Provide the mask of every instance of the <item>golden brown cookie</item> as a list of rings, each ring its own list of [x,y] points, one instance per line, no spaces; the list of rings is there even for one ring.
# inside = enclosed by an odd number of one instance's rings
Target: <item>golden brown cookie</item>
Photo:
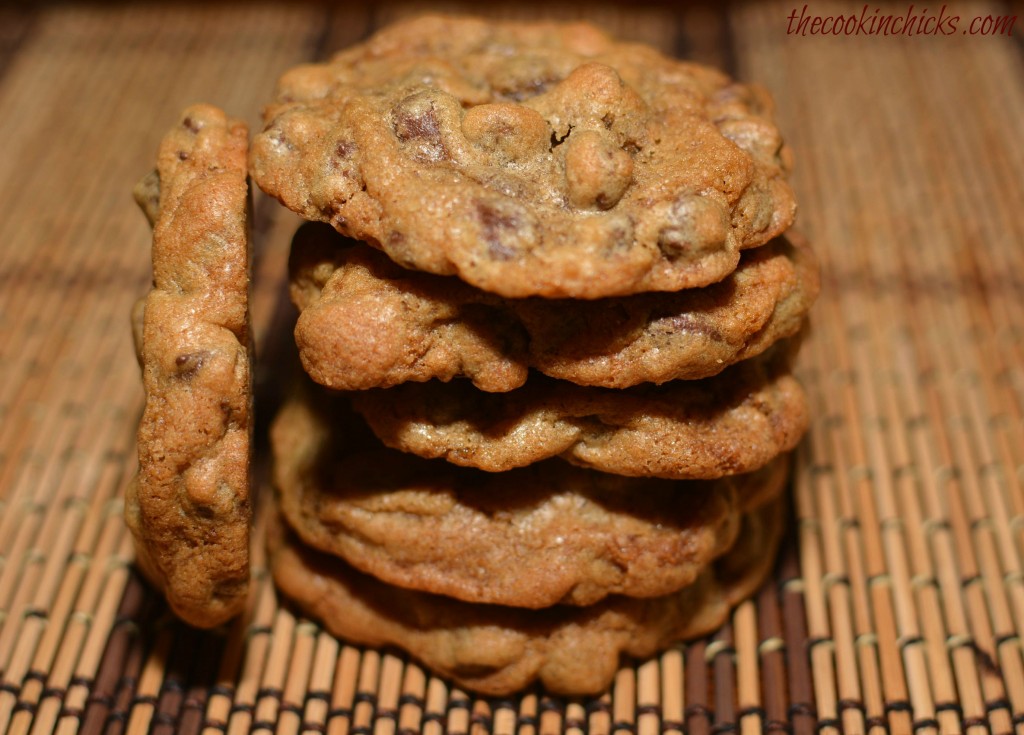
[[[515,389],[525,382],[528,368],[581,385],[624,388],[641,383],[714,376],[729,365],[758,355],[780,339],[796,334],[818,292],[817,261],[803,239],[793,235],[744,253],[736,271],[720,283],[698,289],[586,301],[559,299],[505,299],[472,287],[455,278],[430,275],[401,268],[376,251],[341,236],[326,224],[305,223],[294,236],[290,261],[292,299],[302,311],[294,331],[305,370],[320,384],[345,391],[387,387],[405,382],[468,376],[482,391],[499,392]]]
[[[733,366],[717,376],[699,381],[674,381],[660,386],[642,385],[624,390],[584,387],[535,375],[522,388],[506,393],[481,393],[466,381],[409,383],[388,389],[352,393],[352,403],[385,445],[428,458],[443,458],[455,464],[500,472],[557,456],[575,464],[614,474],[683,480],[709,479],[756,470],[778,455],[795,447],[809,423],[805,393],[789,368],[789,343],[781,343],[765,354]]]
[[[611,594],[647,597],[667,594],[691,583],[705,566],[733,544],[741,512],[774,499],[784,486],[788,463],[784,457],[755,474],[715,481],[676,482],[628,478],[580,469],[555,459],[506,473],[489,474],[410,456],[380,447],[345,409],[341,397],[333,408],[322,397],[287,402],[273,425],[274,476],[284,516],[307,544],[342,557],[357,568],[392,584],[471,601],[537,608],[559,603],[589,605]]]
[[[298,67],[279,80],[276,100],[264,110],[264,128],[252,145],[252,173],[260,187],[309,220],[329,222],[343,233],[381,248],[400,265],[442,275],[455,275],[481,289],[508,297],[593,298],[698,287],[719,281],[735,269],[741,250],[764,244],[787,229],[794,219],[795,203],[786,178],[790,157],[774,124],[769,95],[705,67],[669,58],[646,46],[617,42],[587,24],[493,23],[464,18],[427,17],[394,25],[323,63]]]
[[[646,659],[675,641],[707,634],[724,623],[732,606],[756,591],[771,569],[783,526],[782,503],[775,501],[744,517],[737,543],[728,554],[702,572],[692,584],[668,596],[644,599],[612,597],[588,608],[558,606],[537,610],[525,610],[494,605],[479,605],[393,587],[358,572],[333,557],[316,552],[296,542],[280,522],[273,524],[269,535],[270,561],[274,578],[280,590],[334,634],[354,642],[374,646],[394,645],[407,651],[431,669],[465,688],[489,695],[508,695],[538,680],[552,693],[571,695],[598,694],[610,685],[623,655]]]
[[[153,286],[143,306],[133,310],[133,321],[142,325],[138,341],[147,403],[138,429],[139,472],[126,491],[125,517],[135,539],[138,565],[165,594],[174,612],[192,625],[211,628],[238,613],[245,604],[249,577],[250,463],[252,420],[251,345],[248,308],[250,260],[246,169],[247,127],[207,104],[185,109],[181,122],[164,137],[158,153],[157,174],[139,187],[140,203],[153,222]]]

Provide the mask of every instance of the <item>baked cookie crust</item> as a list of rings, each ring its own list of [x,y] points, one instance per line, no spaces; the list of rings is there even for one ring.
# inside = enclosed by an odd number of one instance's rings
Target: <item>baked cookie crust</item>
[[[741,250],[762,245],[789,228],[796,204],[786,179],[791,158],[772,119],[772,101],[762,89],[738,83],[709,68],[669,58],[646,46],[618,42],[587,24],[491,23],[469,18],[427,17],[393,25],[324,63],[297,67],[280,78],[275,101],[264,110],[264,130],[252,141],[252,178],[267,192],[307,219],[331,223],[339,232],[374,245],[405,267],[457,277],[481,289],[505,296],[589,299],[651,291],[673,291],[716,283],[735,269]]]
[[[586,301],[559,299],[503,299],[457,280],[403,269],[380,252],[341,236],[325,224],[307,223],[294,235],[290,259],[291,297],[301,311],[294,334],[305,370],[320,384],[344,391],[466,376],[484,392],[502,392],[521,387],[530,369],[577,384],[619,389],[643,383],[709,378],[734,363],[751,358],[798,331],[819,290],[818,264],[804,239],[793,233],[742,255],[738,268],[722,282],[698,289]]]
[[[796,446],[808,426],[809,416],[805,392],[790,370],[791,342],[784,342],[757,358],[737,364],[715,377],[697,381],[675,381],[659,386],[643,385],[624,390],[583,387],[535,375],[522,388],[506,393],[481,393],[465,381],[408,383],[388,389],[352,393],[352,404],[385,445],[426,458],[441,458],[456,464],[498,473],[553,457],[604,472],[635,477],[654,477],[678,480],[710,479],[753,471]]]
[[[289,401],[273,425],[274,475],[282,512],[303,541],[389,583],[469,601],[535,608],[557,604],[590,605],[613,593],[646,598],[666,594],[692,583],[703,568],[734,544],[740,513],[776,498],[784,486],[789,461],[783,456],[758,473],[715,481],[676,482],[621,477],[578,468],[555,459],[505,473],[487,474],[388,450],[360,433],[359,420],[345,413],[344,400],[319,398]]]
[[[153,287],[142,306],[132,311],[147,402],[138,429],[139,472],[126,491],[125,518],[135,540],[138,564],[149,579],[163,590],[173,611],[193,626],[212,628],[240,612],[245,605],[249,579],[250,475],[252,420],[251,342],[249,316],[250,246],[248,227],[247,126],[211,106],[198,104],[185,110],[180,123],[163,138],[159,149],[156,176],[148,176],[136,190],[141,205],[153,223]]]
[[[677,640],[697,637],[713,631],[726,621],[731,607],[754,592],[770,572],[783,529],[782,503],[777,500],[745,516],[735,547],[703,571],[690,586],[670,595],[645,599],[612,597],[587,608],[557,606],[535,611],[492,605],[479,605],[386,585],[371,576],[360,574],[335,558],[299,545],[280,522],[273,524],[268,539],[272,575],[281,591],[334,635],[368,646],[396,645],[459,686],[488,695],[503,697],[539,680],[550,693],[569,695],[599,694],[611,684],[622,657],[648,658]]]

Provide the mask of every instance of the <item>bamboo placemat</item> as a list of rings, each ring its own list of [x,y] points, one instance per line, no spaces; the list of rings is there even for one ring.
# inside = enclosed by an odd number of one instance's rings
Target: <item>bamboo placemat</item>
[[[766,84],[776,96],[780,123],[795,151],[801,229],[817,244],[825,283],[798,371],[812,398],[815,420],[798,456],[790,537],[772,580],[715,635],[622,668],[609,695],[583,700],[553,698],[536,689],[511,700],[478,699],[432,678],[397,654],[345,646],[277,603],[256,544],[254,589],[248,614],[225,631],[199,633],[176,623],[134,572],[119,499],[134,468],[134,431],[143,400],[125,316],[149,280],[148,231],[127,192],[150,165],[159,137],[187,103],[210,100],[254,124],[278,74],[295,63],[321,57],[392,19],[429,6],[205,5],[0,7],[0,579],[0,733],[166,732],[497,733],[827,732],[1024,733],[1024,338],[1024,17],[1007,37],[792,37],[784,32],[792,6],[776,3],[613,6],[444,6],[494,15],[588,17],[616,32]],[[288,349],[291,312],[281,287],[292,217],[257,198],[255,332],[265,361]],[[963,17],[1021,13],[1021,4],[960,4],[951,9]],[[274,400],[274,376],[261,369],[257,386],[265,403]],[[861,11],[859,7],[820,3],[808,9],[816,15]]]

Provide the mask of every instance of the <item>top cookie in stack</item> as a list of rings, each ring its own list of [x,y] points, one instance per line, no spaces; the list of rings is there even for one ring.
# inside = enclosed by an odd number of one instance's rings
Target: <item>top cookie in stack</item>
[[[259,186],[308,220],[329,222],[343,234],[383,250],[400,266],[441,275],[454,275],[479,289],[502,296],[588,299],[707,286],[734,272],[742,250],[765,244],[792,224],[796,203],[785,180],[789,155],[771,118],[767,95],[704,67],[670,59],[648,47],[617,42],[587,24],[492,24],[470,19],[427,18],[391,27],[324,64],[297,67],[279,82],[276,101],[265,110],[266,127],[253,143],[251,169]]]
[[[787,453],[799,440],[808,422],[805,396],[789,371],[798,333],[819,288],[814,257],[800,238],[782,237],[795,216],[787,151],[771,119],[768,95],[701,66],[672,60],[645,46],[615,42],[589,25],[487,23],[474,19],[429,17],[393,26],[323,64],[299,67],[284,76],[251,150],[250,169],[260,187],[309,220],[292,242],[291,295],[301,311],[295,334],[304,368],[333,395],[292,400],[279,417],[272,436],[284,527],[270,537],[276,577],[285,591],[339,634],[370,644],[397,644],[462,685],[492,694],[506,694],[538,678],[554,692],[591,693],[609,685],[619,655],[648,656],[678,637],[705,634],[764,576],[780,534],[779,498]]]

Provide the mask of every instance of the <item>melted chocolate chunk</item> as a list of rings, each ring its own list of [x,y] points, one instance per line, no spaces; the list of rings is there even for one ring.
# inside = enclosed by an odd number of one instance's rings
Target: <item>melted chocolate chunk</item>
[[[209,353],[205,351],[200,351],[193,353],[187,353],[179,354],[175,360],[175,364],[178,370],[179,377],[190,379],[201,369]]]
[[[521,224],[519,218],[511,214],[501,211],[489,204],[481,202],[477,204],[477,210],[483,229],[483,238],[487,242],[489,255],[497,260],[508,261],[516,256],[517,250],[508,244],[509,234],[517,231]]]

